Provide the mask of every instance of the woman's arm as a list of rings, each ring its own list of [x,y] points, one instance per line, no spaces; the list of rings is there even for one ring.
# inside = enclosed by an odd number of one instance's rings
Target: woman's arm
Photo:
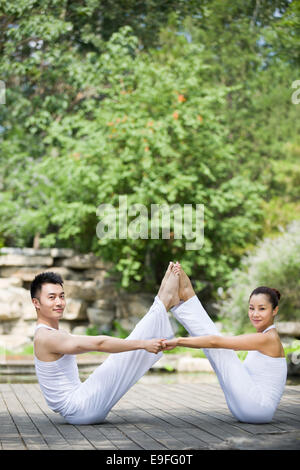
[[[212,348],[229,349],[246,351],[247,350],[256,350],[263,351],[270,342],[270,337],[261,333],[254,333],[252,334],[247,334],[236,336],[227,337],[227,336],[210,335],[195,337],[182,337],[173,339],[165,342],[166,346],[166,349],[172,349],[177,346],[180,346],[192,348]]]

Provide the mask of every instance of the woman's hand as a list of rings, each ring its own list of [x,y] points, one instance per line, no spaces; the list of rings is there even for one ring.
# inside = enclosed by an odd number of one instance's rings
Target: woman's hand
[[[164,346],[164,350],[171,350],[178,346],[178,338],[174,338],[170,340],[163,340]]]

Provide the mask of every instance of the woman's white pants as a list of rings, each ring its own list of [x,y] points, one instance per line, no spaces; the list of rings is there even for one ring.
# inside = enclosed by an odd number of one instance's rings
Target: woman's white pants
[[[161,357],[163,353],[154,354],[143,350],[135,350],[126,352],[110,354],[108,358],[74,391],[67,412],[64,417],[68,423],[75,424],[93,424],[103,422],[103,421],[111,409],[120,399]],[[130,340],[160,338],[171,339],[174,335],[165,306],[160,299],[156,296],[153,304],[145,316],[141,319],[127,339]]]
[[[275,409],[261,405],[262,399],[262,391],[258,385],[253,380],[249,372],[239,358],[234,350],[226,349],[212,349],[203,349],[203,350],[216,374],[225,396],[228,407],[233,415],[240,421],[252,423],[269,422],[272,418]],[[196,295],[185,301],[170,309],[175,317],[185,328],[191,336],[214,335],[220,335],[216,326],[210,318]]]

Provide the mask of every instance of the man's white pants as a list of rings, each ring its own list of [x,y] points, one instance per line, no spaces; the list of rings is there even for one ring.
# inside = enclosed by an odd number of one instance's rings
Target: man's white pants
[[[103,422],[103,421],[111,409],[120,399],[161,357],[163,353],[154,354],[143,350],[136,350],[111,354],[73,393],[66,414],[63,415],[66,421],[72,424],[93,424]],[[156,296],[153,304],[145,316],[141,319],[127,339],[132,340],[160,338],[171,339],[174,335],[165,306],[160,299]]]

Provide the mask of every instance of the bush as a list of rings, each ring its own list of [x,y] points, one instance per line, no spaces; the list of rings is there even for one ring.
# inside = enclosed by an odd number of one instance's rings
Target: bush
[[[299,277],[300,255],[300,220],[296,220],[288,226],[284,234],[275,238],[266,238],[259,244],[255,250],[243,258],[241,262],[241,268],[233,271],[229,282],[229,286],[222,299],[217,306],[220,318],[238,333],[245,331],[248,320],[247,311],[249,296],[253,289],[261,285],[265,285],[278,289],[281,293],[281,297],[277,319],[283,321],[296,320],[300,320],[300,304],[299,293],[300,281]]]

